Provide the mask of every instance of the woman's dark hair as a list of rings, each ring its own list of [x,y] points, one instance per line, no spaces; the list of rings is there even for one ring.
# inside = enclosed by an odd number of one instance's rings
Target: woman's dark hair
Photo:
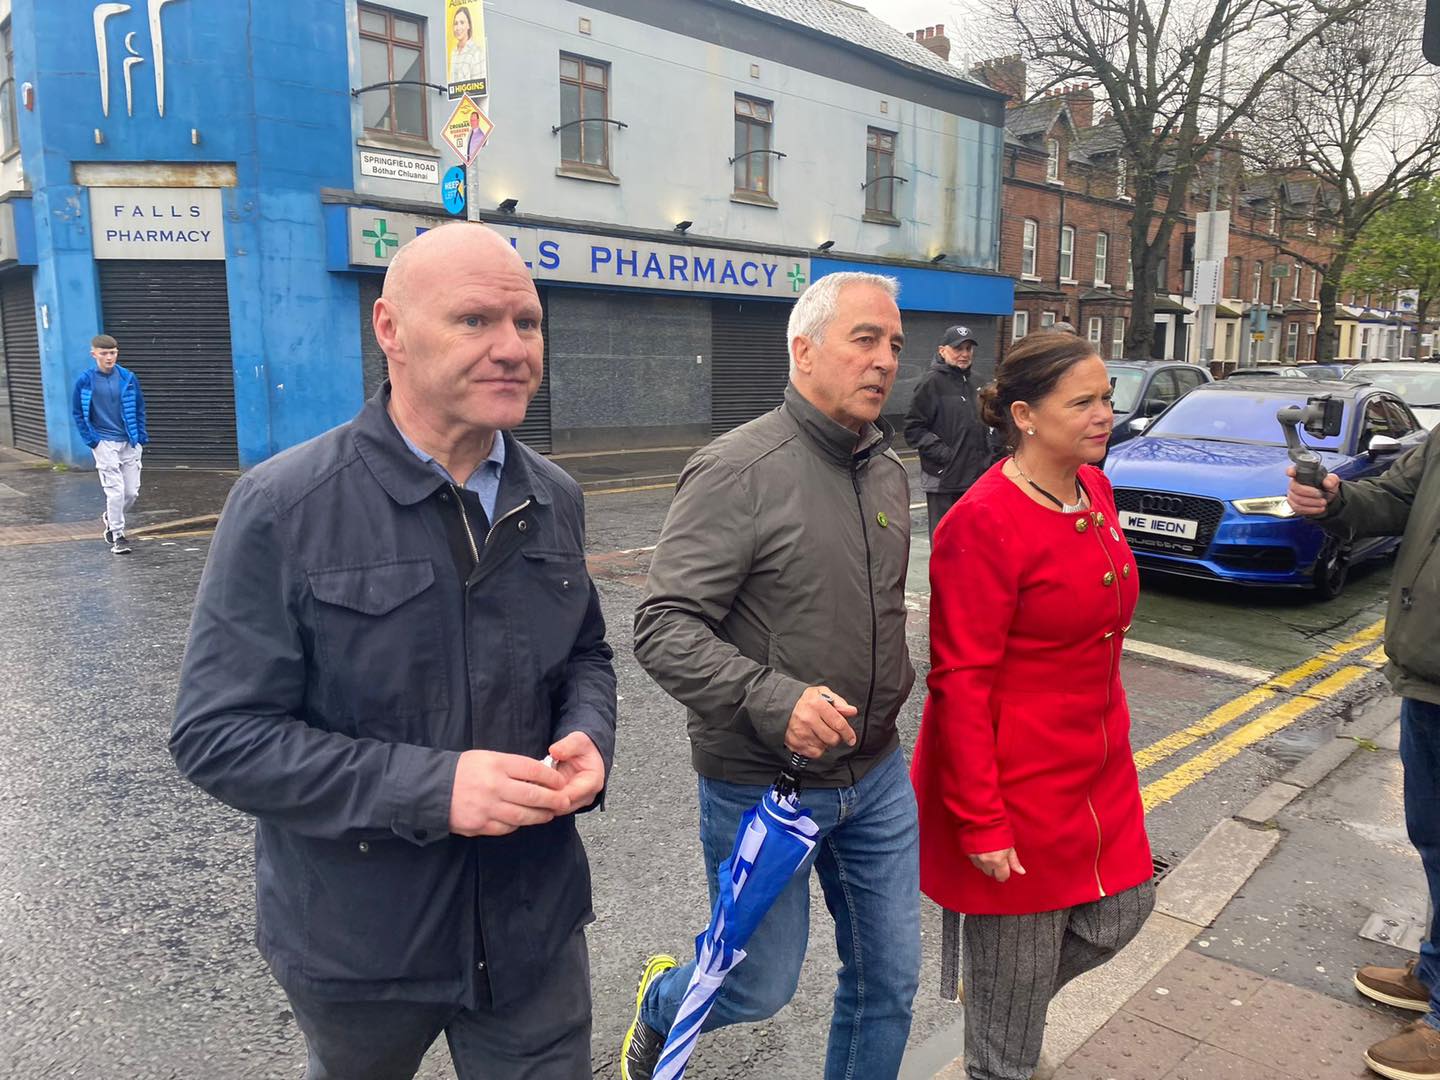
[[[455,19],[457,21],[460,15],[464,15],[467,27],[467,38],[473,38],[474,34],[473,24],[468,9],[464,7],[459,7],[456,11],[452,21],[452,27]]]
[[[1017,433],[1012,417],[1011,406],[1018,401],[1034,404],[1050,394],[1068,371],[1082,361],[1098,355],[1094,343],[1070,333],[1052,332],[1036,332],[1027,336],[1013,346],[997,370],[995,380],[980,391],[981,416],[983,421],[1002,435],[1007,445],[1013,447],[1017,442]]]

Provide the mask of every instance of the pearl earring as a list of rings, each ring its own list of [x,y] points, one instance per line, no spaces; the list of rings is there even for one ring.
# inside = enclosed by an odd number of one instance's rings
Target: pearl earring
[[[1036,430],[1033,426],[1027,429],[1027,435],[1032,436],[1036,435]]]

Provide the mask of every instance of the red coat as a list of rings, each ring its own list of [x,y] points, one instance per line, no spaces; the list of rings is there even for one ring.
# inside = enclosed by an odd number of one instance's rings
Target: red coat
[[[1093,505],[1086,513],[1062,514],[1035,503],[995,466],[976,483],[936,529],[930,565],[932,668],[912,772],[919,808],[921,887],[944,908],[972,914],[1025,914],[1074,906],[1138,885],[1153,874],[1138,781],[1129,743],[1129,712],[1120,676],[1122,643],[1138,599],[1138,573],[1118,522],[1111,486],[1101,470],[1086,466],[1079,475]],[[1001,850],[1013,846],[1026,872],[1000,884],[976,869],[966,855]]]

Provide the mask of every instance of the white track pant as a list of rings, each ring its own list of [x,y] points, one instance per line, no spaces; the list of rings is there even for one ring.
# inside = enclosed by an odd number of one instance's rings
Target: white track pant
[[[142,460],[142,448],[124,441],[102,440],[92,451],[106,501],[106,515],[109,529],[123,534],[125,526],[125,513],[137,498],[140,487]]]

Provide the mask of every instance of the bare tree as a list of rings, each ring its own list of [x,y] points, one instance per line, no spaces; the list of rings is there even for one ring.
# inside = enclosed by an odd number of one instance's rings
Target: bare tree
[[[1276,240],[1276,248],[1322,273],[1317,360],[1333,360],[1337,350],[1336,305],[1351,253],[1369,223],[1440,167],[1440,76],[1426,62],[1419,47],[1424,8],[1420,0],[1373,0],[1363,9],[1324,31],[1257,103],[1245,139],[1247,159],[1263,168],[1285,162],[1291,175],[1308,174],[1321,183],[1314,211],[1319,232],[1332,249],[1328,259],[1317,258],[1312,246]]]
[[[1119,132],[1134,185],[1130,251],[1136,284],[1126,342],[1127,355],[1148,357],[1154,337],[1154,286],[1176,226],[1187,214],[1188,195],[1204,160],[1251,110],[1270,81],[1287,70],[1328,29],[1364,6],[1369,0],[1137,0],[983,0],[994,17],[994,31],[1025,56],[1034,74],[1033,97],[1076,79],[1097,82]],[[1233,92],[1222,96],[1215,59],[1227,52],[1230,66],[1226,82]]]

